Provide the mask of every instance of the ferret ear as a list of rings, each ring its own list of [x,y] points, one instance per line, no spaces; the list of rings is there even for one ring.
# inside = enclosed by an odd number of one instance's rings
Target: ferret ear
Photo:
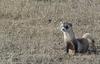
[[[72,28],[72,23],[70,23],[69,24]]]

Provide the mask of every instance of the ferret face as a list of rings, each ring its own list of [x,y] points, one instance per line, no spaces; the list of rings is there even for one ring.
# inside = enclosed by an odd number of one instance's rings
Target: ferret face
[[[72,24],[67,22],[63,22],[65,23],[61,23],[60,28],[61,26],[61,31],[63,32],[67,32],[71,30],[72,28]]]

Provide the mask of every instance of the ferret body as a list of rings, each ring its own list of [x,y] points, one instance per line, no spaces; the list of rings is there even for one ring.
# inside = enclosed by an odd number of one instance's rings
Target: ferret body
[[[69,55],[74,55],[75,53],[84,53],[89,51],[89,48],[92,48],[93,50],[96,50],[96,49],[94,49],[95,48],[94,41],[91,36],[90,33],[87,33],[83,35],[82,38],[75,38],[75,35],[72,28],[72,24],[71,23],[65,22],[63,23],[60,26],[61,27],[61,31],[63,32],[63,35],[64,35],[64,42],[66,44],[66,52],[69,53]],[[91,49],[90,51],[92,51]],[[91,45],[91,47],[90,46]],[[93,47],[94,47],[94,48]]]

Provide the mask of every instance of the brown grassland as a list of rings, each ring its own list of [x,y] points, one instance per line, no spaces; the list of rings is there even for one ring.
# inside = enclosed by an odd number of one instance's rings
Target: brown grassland
[[[91,33],[91,34],[95,40],[96,44],[96,46],[98,46],[100,45],[100,0],[0,0],[0,64],[100,64],[100,60],[99,47],[98,48],[97,50],[98,54],[93,54],[89,55],[85,54],[80,55],[80,54],[70,57],[64,53],[66,52],[61,48],[64,46],[63,39],[63,35],[59,28],[59,23],[60,25],[61,20],[64,21],[70,22],[73,24],[73,28],[75,33],[77,37],[81,37],[84,33],[88,32]]]

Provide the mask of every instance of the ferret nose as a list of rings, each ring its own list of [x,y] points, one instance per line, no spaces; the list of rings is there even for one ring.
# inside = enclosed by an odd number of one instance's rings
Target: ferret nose
[[[66,29],[63,28],[62,30],[64,31]]]

